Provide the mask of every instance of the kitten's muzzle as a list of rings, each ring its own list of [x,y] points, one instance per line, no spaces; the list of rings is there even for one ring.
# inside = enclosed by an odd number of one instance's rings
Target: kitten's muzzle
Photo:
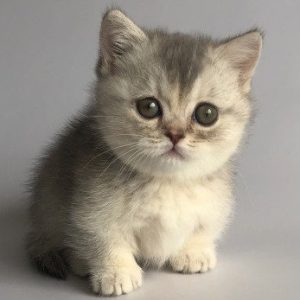
[[[184,133],[179,131],[167,131],[165,134],[170,140],[172,143],[174,147],[179,141],[185,137]]]

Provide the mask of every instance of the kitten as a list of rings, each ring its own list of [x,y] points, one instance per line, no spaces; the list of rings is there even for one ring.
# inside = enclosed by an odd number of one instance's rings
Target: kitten
[[[82,115],[71,123],[48,150],[36,169],[32,185],[31,231],[28,237],[28,251],[33,262],[42,270],[60,278],[66,277],[66,266],[80,276],[89,275],[93,292],[104,295],[119,295],[130,292],[142,285],[142,269],[137,262],[160,266],[167,265],[176,272],[192,273],[208,271],[216,266],[216,243],[229,220],[232,204],[230,161],[238,149],[251,113],[250,89],[251,79],[259,58],[262,42],[262,35],[256,30],[222,41],[215,41],[206,37],[167,32],[159,30],[143,30],[117,9],[107,11],[103,18],[100,35],[101,51],[96,70],[97,78],[92,99]]]

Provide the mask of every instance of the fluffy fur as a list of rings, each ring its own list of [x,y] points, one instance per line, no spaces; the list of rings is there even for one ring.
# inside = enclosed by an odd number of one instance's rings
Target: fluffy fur
[[[105,295],[118,295],[132,291],[142,285],[142,265],[149,263],[159,266],[168,264],[174,271],[188,273],[205,272],[216,266],[216,243],[228,221],[232,205],[230,161],[238,149],[251,113],[250,84],[259,56],[262,42],[261,34],[255,30],[225,41],[216,41],[206,37],[167,32],[159,30],[152,31],[141,29],[119,10],[110,10],[103,17],[100,35],[101,51],[96,69],[97,77],[91,101],[82,114],[68,126],[46,153],[39,163],[32,184],[31,231],[28,237],[28,249],[31,259],[40,269],[63,279],[66,274],[65,265],[82,277],[89,274],[93,292]],[[218,122],[209,127],[204,127],[195,122],[193,115],[196,106],[203,101],[210,102],[218,108],[219,114]],[[159,100],[164,114],[159,119],[145,119],[138,114],[135,104],[136,100],[152,96]],[[175,147],[180,155],[169,155],[172,144],[165,132],[169,130],[180,132],[183,137]]]

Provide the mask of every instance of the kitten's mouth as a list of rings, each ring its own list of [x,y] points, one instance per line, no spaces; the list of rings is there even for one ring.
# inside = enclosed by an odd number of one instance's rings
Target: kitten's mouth
[[[168,150],[168,151],[163,154],[163,156],[176,159],[183,160],[184,158],[184,156],[175,148],[177,147],[172,147],[172,148]]]

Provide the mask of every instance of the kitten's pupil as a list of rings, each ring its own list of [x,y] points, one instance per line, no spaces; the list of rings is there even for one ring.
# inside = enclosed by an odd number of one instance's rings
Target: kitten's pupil
[[[212,112],[211,109],[208,109],[206,113],[206,118],[210,118],[208,117],[210,116]]]

